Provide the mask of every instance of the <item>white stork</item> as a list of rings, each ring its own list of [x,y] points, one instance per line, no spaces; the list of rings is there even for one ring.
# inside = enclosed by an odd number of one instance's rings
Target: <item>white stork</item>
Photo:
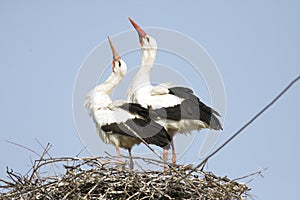
[[[120,100],[116,101],[111,101],[110,94],[115,87],[121,82],[127,71],[126,63],[120,58],[109,37],[108,38],[113,55],[112,69],[112,73],[105,82],[97,86],[89,92],[85,100],[84,105],[89,111],[90,116],[92,117],[96,125],[97,131],[103,142],[109,144],[113,144],[116,148],[118,160],[120,161],[120,147],[128,150],[130,158],[130,168],[133,169],[133,163],[131,154],[131,150],[133,146],[141,143],[142,141],[135,135],[138,134],[149,144],[153,144],[167,149],[169,148],[170,138],[165,129],[160,125],[149,118],[149,111],[136,103],[128,103],[125,101]]]
[[[156,58],[157,44],[155,39],[147,34],[143,29],[130,18],[128,18],[138,33],[142,52],[141,65],[130,86],[128,92],[128,97],[132,102],[136,102],[140,104],[145,108],[149,108],[156,111],[156,116],[154,116],[158,123],[163,125],[172,139],[171,143],[172,149],[172,161],[174,165],[176,162],[176,155],[173,138],[176,133],[184,134],[196,130],[198,131],[204,128],[218,130],[222,130],[222,125],[216,116],[220,116],[218,112],[201,102],[199,98],[193,94],[191,89],[184,87],[171,87],[166,84],[161,84],[157,86],[150,85],[150,73]],[[168,159],[168,150],[164,150],[164,159]]]

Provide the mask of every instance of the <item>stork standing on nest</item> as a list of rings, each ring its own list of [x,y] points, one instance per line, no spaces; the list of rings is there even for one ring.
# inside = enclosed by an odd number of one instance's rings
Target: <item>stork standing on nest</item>
[[[138,33],[142,54],[141,65],[130,86],[128,92],[128,97],[132,102],[136,102],[140,104],[145,108],[149,108],[156,111],[157,115],[151,117],[155,117],[159,123],[163,125],[172,139],[171,143],[172,149],[172,161],[174,165],[176,162],[176,155],[173,138],[176,133],[184,134],[196,130],[198,131],[204,128],[216,130],[222,130],[222,125],[218,119],[219,113],[210,107],[205,105],[198,97],[194,95],[191,89],[184,87],[170,87],[165,84],[163,84],[156,86],[151,85],[150,78],[150,73],[156,58],[157,47],[157,43],[155,39],[147,34],[139,25],[130,18],[128,18]],[[168,151],[167,148],[164,152],[164,160],[168,159]]]
[[[131,153],[132,146],[142,143],[141,139],[137,135],[137,134],[149,144],[153,144],[167,149],[169,148],[170,138],[165,129],[160,125],[149,118],[149,111],[136,103],[128,103],[125,101],[113,101],[110,99],[110,95],[113,90],[121,81],[127,71],[126,63],[121,59],[113,45],[109,37],[108,36],[109,43],[113,53],[112,72],[111,74],[105,82],[97,86],[89,92],[85,100],[84,105],[89,111],[90,116],[92,117],[96,125],[97,131],[102,141],[108,144],[113,144],[116,148],[118,160],[120,161],[120,147],[128,150],[130,158],[130,167],[132,170],[134,166]]]

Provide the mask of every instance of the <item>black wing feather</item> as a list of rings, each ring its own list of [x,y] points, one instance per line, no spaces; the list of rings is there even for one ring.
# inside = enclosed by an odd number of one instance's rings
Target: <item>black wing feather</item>
[[[116,123],[104,126],[105,129],[115,133],[127,135],[136,138],[136,135],[132,131],[127,128],[127,126],[131,128],[135,133],[139,134],[148,144],[153,144],[165,148],[169,149],[169,144],[171,139],[164,127],[160,125],[150,118],[149,109],[144,108],[140,104],[136,103],[125,103],[118,107],[135,115],[139,115],[140,118],[136,118],[130,119],[123,123]]]
[[[169,93],[184,99],[180,104],[170,107],[150,110],[151,115],[161,119],[168,119],[178,121],[184,119],[189,119],[194,120],[192,119],[200,120],[204,122],[209,125],[213,129],[218,130],[222,129],[221,123],[216,116],[220,116],[218,112],[214,110],[210,107],[205,105],[198,97],[194,95],[192,90],[188,88],[182,87],[173,87],[169,89]]]
[[[137,133],[149,144],[153,144],[160,147],[168,149],[170,148],[169,144],[171,140],[171,139],[164,127],[163,127],[157,123],[152,120],[148,122],[142,119],[134,118],[136,119],[134,119],[125,123],[129,126]]]
[[[149,110],[141,106],[140,104],[136,103],[125,103],[122,105],[118,107],[123,108],[121,109],[125,110],[131,113],[131,114],[135,114],[139,115],[148,121],[150,121],[151,120],[149,116]]]
[[[145,140],[148,144],[152,144],[158,146],[159,146],[165,149],[169,149],[170,148],[170,144],[171,139],[164,128],[158,124],[153,121],[150,122],[150,123],[142,119],[135,118],[133,119],[127,120],[126,122],[122,123],[114,123],[102,126],[101,129],[106,132],[108,133],[125,135],[126,136],[137,138],[137,137],[132,131],[132,130]],[[127,128],[130,127],[130,129]]]
[[[188,88],[182,87],[171,87],[173,88],[169,88],[169,93],[184,99],[188,99],[193,100],[197,102],[201,108],[211,112],[217,115],[218,116],[220,116],[220,114],[216,111],[210,107],[205,105],[204,103],[200,101],[200,99],[196,96],[194,94],[192,90]]]

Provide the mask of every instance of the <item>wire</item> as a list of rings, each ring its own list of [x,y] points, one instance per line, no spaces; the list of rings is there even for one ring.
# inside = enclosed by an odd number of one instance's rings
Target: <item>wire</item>
[[[243,126],[233,135],[227,140],[219,147],[205,158],[204,160],[188,173],[183,177],[176,182],[179,182],[187,177],[197,169],[203,165],[213,156],[223,148],[232,140],[236,137],[247,127],[252,123],[261,115],[270,107],[285,93],[289,90],[291,86],[297,82],[300,78],[300,76],[299,76],[293,80],[284,90],[280,93],[266,106],[252,118]]]

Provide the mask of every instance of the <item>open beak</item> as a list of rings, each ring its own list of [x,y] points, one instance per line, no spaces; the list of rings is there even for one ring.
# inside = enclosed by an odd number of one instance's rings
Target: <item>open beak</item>
[[[115,62],[113,61],[117,61],[121,59],[121,58],[117,52],[109,36],[108,35],[108,39],[112,52],[113,56],[112,69],[114,72],[115,63],[114,65]]]
[[[143,38],[147,35],[145,31],[136,23],[129,17],[128,20],[129,18],[129,20],[136,30],[138,32],[140,40],[141,42],[141,38]]]

